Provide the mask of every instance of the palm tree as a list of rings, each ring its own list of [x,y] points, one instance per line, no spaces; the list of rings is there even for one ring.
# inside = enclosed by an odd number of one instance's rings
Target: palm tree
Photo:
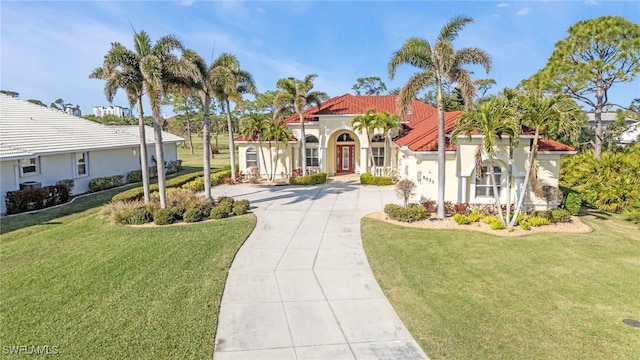
[[[105,80],[104,92],[108,101],[111,103],[118,90],[123,89],[125,90],[130,107],[133,108],[137,103],[138,120],[140,143],[140,159],[144,198],[145,203],[150,202],[150,195],[147,148],[146,141],[144,115],[142,103],[144,78],[141,71],[140,65],[140,61],[143,56],[136,46],[136,51],[131,51],[121,44],[116,42],[112,44],[111,48],[104,58],[103,66],[95,69],[89,76],[89,78]],[[141,34],[134,34],[134,40]]]
[[[388,65],[389,76],[393,80],[398,67],[403,64],[408,64],[422,70],[411,76],[406,84],[400,91],[398,98],[398,106],[401,113],[405,114],[412,101],[420,91],[435,84],[438,113],[438,218],[444,220],[445,168],[445,137],[443,89],[442,85],[445,80],[450,84],[457,83],[465,100],[465,105],[470,108],[475,92],[475,87],[471,77],[471,72],[461,67],[466,64],[479,64],[484,66],[486,71],[490,72],[491,62],[489,55],[484,51],[478,48],[464,48],[456,51],[452,43],[466,24],[474,22],[471,17],[456,16],[443,26],[433,46],[426,40],[418,38],[411,38],[406,41],[399,50],[394,53]]]
[[[353,131],[358,131],[365,134],[369,145],[369,156],[372,168],[372,172],[375,173],[375,163],[371,147],[375,129],[379,127],[379,117],[377,117],[372,108],[366,110],[365,114],[355,116],[352,120],[351,125]]]
[[[292,133],[290,129],[286,125],[283,121],[275,119],[271,124],[270,135],[269,139],[273,138],[276,144],[276,150],[275,161],[272,173],[274,177],[276,173],[278,164],[278,160],[280,151],[280,144],[286,147],[290,138],[292,137]],[[285,165],[285,173],[288,173],[288,170]]]
[[[274,102],[277,109],[285,109],[291,106],[299,116],[301,129],[302,163],[302,173],[306,175],[306,141],[304,117],[304,110],[309,106],[313,104],[320,106],[322,101],[328,100],[328,96],[325,92],[311,91],[314,85],[313,80],[318,76],[315,74],[306,75],[303,80],[299,80],[292,77],[278,80],[276,86],[280,91],[275,97]]]
[[[482,142],[479,144],[475,154],[476,172],[476,176],[479,180],[487,175],[483,173],[482,162],[482,154],[485,153],[489,166],[489,171],[497,213],[501,222],[505,225],[510,219],[506,221],[502,213],[502,208],[494,170],[494,159],[496,155],[497,141],[501,139],[504,134],[512,139],[517,139],[519,128],[514,118],[515,112],[507,106],[507,103],[498,98],[486,102],[482,104],[476,109],[465,111],[457,121],[456,128],[452,134],[452,138],[455,142],[460,135],[466,135],[470,140],[473,130],[479,130],[484,136]]]
[[[191,50],[184,51],[183,60],[184,64],[183,69],[185,72],[184,76],[190,80],[187,86],[196,92],[195,96],[203,110],[203,159],[204,185],[205,197],[211,200],[211,168],[210,164],[211,154],[211,130],[210,111],[213,99],[216,94],[216,84],[214,81],[214,64],[207,66],[206,62],[198,54]]]
[[[183,45],[177,38],[171,35],[162,37],[154,45],[146,32],[142,31],[134,36],[134,40],[136,51],[140,56],[139,67],[143,77],[143,88],[148,98],[153,117],[153,121],[157,167],[158,187],[161,208],[166,208],[166,190],[164,166],[164,152],[162,140],[162,129],[164,121],[161,116],[161,109],[162,101],[169,87],[173,86],[179,82],[178,74],[179,59],[173,54],[173,50],[183,50]]]
[[[233,101],[237,106],[242,104],[242,95],[247,93],[252,94],[256,94],[257,92],[252,75],[248,72],[240,69],[240,65],[236,56],[228,53],[223,53],[212,63],[212,83],[214,86],[216,96],[222,103],[224,112],[226,110],[229,141],[229,145],[231,169],[231,177],[234,182],[236,180],[235,147],[233,136],[233,127],[231,113],[230,102]]]
[[[382,128],[385,135],[384,150],[385,157],[384,158],[384,163],[383,165],[386,170],[387,167],[387,161],[388,153],[392,139],[392,133],[396,131],[401,131],[402,127],[399,117],[395,114],[390,114],[387,112],[381,112],[376,114],[377,119],[377,125]]]
[[[268,181],[272,180],[271,174],[269,172],[270,167],[268,168],[264,154],[263,139],[270,137],[269,130],[270,122],[267,115],[258,113],[253,113],[246,116],[240,120],[240,127],[241,133],[246,140],[251,141],[258,141],[261,156],[263,161],[264,171],[266,172]]]
[[[514,226],[523,203],[525,196],[528,192],[530,182],[535,194],[539,194],[536,168],[539,138],[544,133],[554,133],[557,135],[563,135],[567,138],[576,138],[580,128],[579,124],[586,115],[577,104],[573,100],[562,94],[557,94],[553,96],[547,96],[541,93],[536,93],[532,92],[523,94],[518,97],[519,105],[519,114],[521,118],[521,125],[532,129],[534,133],[529,152],[528,163],[523,186],[512,218],[509,223],[509,226]]]

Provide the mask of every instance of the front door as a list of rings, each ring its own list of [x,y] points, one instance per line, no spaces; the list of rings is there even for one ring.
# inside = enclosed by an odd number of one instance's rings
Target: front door
[[[336,167],[337,173],[355,173],[355,145],[337,145],[337,158]]]

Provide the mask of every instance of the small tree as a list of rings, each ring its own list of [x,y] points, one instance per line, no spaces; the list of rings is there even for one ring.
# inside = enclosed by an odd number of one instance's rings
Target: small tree
[[[556,207],[562,202],[563,196],[562,192],[557,186],[546,185],[541,188],[541,196],[547,203],[547,209],[549,209],[552,202]]]
[[[406,179],[404,179],[399,181],[396,185],[395,190],[398,196],[399,197],[403,199],[404,205],[406,207],[407,207],[409,198],[410,198],[413,191],[415,190],[416,186],[413,182],[413,181]]]

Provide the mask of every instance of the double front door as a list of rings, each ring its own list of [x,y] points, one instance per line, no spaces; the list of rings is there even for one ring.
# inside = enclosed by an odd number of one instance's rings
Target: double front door
[[[336,170],[337,173],[355,173],[355,145],[337,145],[337,149]]]

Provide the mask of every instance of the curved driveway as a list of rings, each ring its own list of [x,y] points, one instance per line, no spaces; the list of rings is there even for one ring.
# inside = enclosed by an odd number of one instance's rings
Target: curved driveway
[[[231,267],[222,299],[214,351],[214,360],[243,359],[253,360],[324,359],[330,360],[355,359],[427,359],[391,306],[379,287],[371,271],[363,249],[360,233],[360,220],[365,214],[382,210],[384,204],[398,201],[391,187],[369,187],[333,181],[323,185],[309,187],[240,185],[214,187],[212,191],[215,197],[223,195],[249,199],[258,220],[256,228],[239,251]]]

